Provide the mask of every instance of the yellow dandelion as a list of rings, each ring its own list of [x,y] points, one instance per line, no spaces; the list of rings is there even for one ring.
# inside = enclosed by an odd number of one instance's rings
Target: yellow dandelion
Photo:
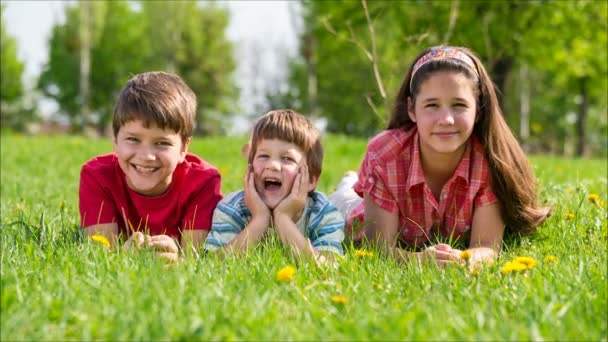
[[[337,296],[333,296],[332,299],[333,302],[339,304],[345,304],[349,303],[349,299],[345,297],[340,295],[335,295]]]
[[[57,208],[60,209],[60,210],[65,208],[65,202],[66,201],[62,200],[57,204]]]
[[[537,263],[537,262],[534,258],[530,257],[516,257],[513,261],[524,265],[528,268],[526,269],[530,269],[534,268]]]
[[[96,234],[90,237],[91,239],[92,240],[100,244],[101,244],[107,248],[110,249],[110,243],[108,239],[105,236]]]
[[[359,250],[355,250],[354,255],[359,258],[369,257],[373,257],[374,255],[374,253],[370,251],[363,250],[357,249]]]
[[[599,204],[600,203],[600,199],[599,195],[593,193],[589,195],[588,198],[589,201],[595,204]]]
[[[20,203],[16,203],[18,204],[15,204],[14,210],[17,212],[23,212],[24,210],[24,205]]]
[[[518,262],[512,261],[507,261],[503,267],[502,266],[501,273],[504,275],[508,274],[512,272],[518,272],[523,271],[527,269],[527,265]]]
[[[567,193],[571,193],[575,190],[571,187],[568,187],[566,190]]]
[[[464,260],[467,260],[471,258],[471,254],[470,250],[467,249],[467,250],[462,251],[460,254],[460,258]]]
[[[598,206],[603,208],[605,204],[606,203],[602,200],[598,200],[600,201],[597,203]]]
[[[552,255],[549,255],[544,258],[544,263],[556,263],[558,262],[558,258],[556,256]]]
[[[278,281],[288,282],[292,280],[295,275],[296,269],[294,266],[290,265],[284,267],[278,271],[276,277]]]
[[[575,215],[572,213],[568,213],[564,214],[563,218],[566,220],[570,220],[574,219]]]

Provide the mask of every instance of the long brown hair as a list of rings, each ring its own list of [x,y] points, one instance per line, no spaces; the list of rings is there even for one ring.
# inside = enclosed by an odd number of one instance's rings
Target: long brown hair
[[[416,124],[408,116],[408,98],[414,104],[422,83],[428,79],[434,72],[445,71],[465,74],[469,79],[473,80],[477,101],[477,119],[473,132],[482,144],[490,167],[492,188],[498,199],[500,204],[502,216],[509,232],[525,234],[533,232],[550,214],[550,207],[539,206],[536,191],[536,179],[532,168],[524,152],[504,119],[497,97],[495,87],[485,68],[478,57],[469,49],[461,47],[436,46],[425,50],[416,58],[410,67],[399,91],[391,118],[386,129],[410,128]],[[427,62],[416,71],[412,80],[412,73],[415,62],[428,53],[435,49],[456,49],[464,53],[474,61],[477,70],[473,70],[465,63],[455,58],[436,59]]]

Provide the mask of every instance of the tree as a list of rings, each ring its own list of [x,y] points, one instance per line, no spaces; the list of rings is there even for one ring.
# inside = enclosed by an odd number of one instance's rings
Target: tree
[[[151,43],[147,58],[148,66],[177,73],[181,76],[197,95],[198,101],[197,124],[196,133],[219,133],[221,117],[233,111],[238,93],[232,76],[236,66],[233,56],[233,47],[226,34],[229,19],[226,10],[218,7],[213,2],[203,5],[193,0],[166,2],[142,1],[142,11],[146,26],[147,38]]]
[[[17,54],[17,45],[14,38],[8,35],[3,18],[0,22],[0,90],[1,122],[1,127],[11,127],[15,128],[21,121],[17,116],[19,111],[18,104],[23,94],[23,90],[22,77],[24,69],[24,63],[19,60]],[[4,5],[0,5],[0,20],[2,17],[2,13],[4,9]]]

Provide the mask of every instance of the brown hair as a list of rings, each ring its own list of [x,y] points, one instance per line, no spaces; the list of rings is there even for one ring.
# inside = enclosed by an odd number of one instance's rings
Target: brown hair
[[[115,138],[121,127],[128,121],[139,120],[143,121],[145,127],[155,125],[162,129],[168,128],[180,134],[183,141],[191,137],[194,129],[197,103],[196,96],[193,92],[179,76],[163,72],[146,72],[133,76],[119,93],[114,109],[112,125]]]
[[[422,83],[430,77],[434,72],[446,72],[463,73],[474,82],[474,89],[477,100],[477,119],[473,132],[483,146],[490,167],[492,188],[498,198],[501,208],[501,213],[509,231],[513,233],[527,234],[532,232],[550,215],[550,207],[540,207],[537,200],[536,185],[536,180],[531,166],[519,144],[503,117],[497,97],[495,87],[481,61],[471,50],[461,47],[438,46],[424,50],[414,61],[410,67],[399,91],[391,118],[388,125],[387,129],[409,128],[415,125],[408,116],[408,98],[414,104]],[[461,61],[453,58],[437,59],[427,62],[416,71],[412,80],[412,70],[415,62],[427,53],[440,48],[451,48],[460,50],[471,58],[475,62],[476,70],[472,70],[468,65]]]
[[[322,169],[323,153],[323,149],[319,132],[309,119],[298,113],[288,109],[270,111],[258,119],[253,129],[251,140],[251,147],[248,160],[251,165],[258,146],[259,141],[266,139],[279,139],[296,145],[303,150],[306,157],[309,173],[311,179],[320,177]]]

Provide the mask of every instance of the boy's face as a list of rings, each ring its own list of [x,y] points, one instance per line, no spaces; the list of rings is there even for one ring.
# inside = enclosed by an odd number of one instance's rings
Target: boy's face
[[[297,145],[282,140],[274,139],[270,140],[264,139],[258,142],[257,147],[252,163],[254,175],[254,180],[256,189],[261,198],[270,209],[274,209],[280,202],[290,194],[295,178],[299,172],[300,166],[306,165],[306,158],[304,153]],[[312,181],[308,191],[312,191],[315,187],[318,179],[315,177]]]
[[[141,120],[134,120],[128,122],[121,127],[113,141],[114,149],[117,154],[120,167],[125,174],[128,186],[137,193],[147,196],[157,196],[162,194],[170,187],[173,172],[178,164],[184,161],[190,140],[183,143],[180,134],[171,130],[161,129],[154,125],[146,128]]]

